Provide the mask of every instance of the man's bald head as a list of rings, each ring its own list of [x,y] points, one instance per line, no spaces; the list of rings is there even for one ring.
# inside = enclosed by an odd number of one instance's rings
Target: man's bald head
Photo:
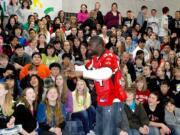
[[[100,55],[101,53],[104,49],[104,42],[102,38],[98,36],[95,36],[91,38],[89,42],[88,48],[88,52],[92,55]]]

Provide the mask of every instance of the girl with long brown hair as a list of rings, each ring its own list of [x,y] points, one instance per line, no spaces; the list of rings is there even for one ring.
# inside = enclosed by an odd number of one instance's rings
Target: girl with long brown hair
[[[59,97],[61,102],[64,106],[64,107],[66,114],[69,113],[71,113],[73,110],[72,103],[73,105],[72,100],[72,92],[68,89],[67,84],[67,82],[64,76],[60,75],[59,75],[56,77],[55,84],[58,90],[60,95]]]
[[[59,101],[59,93],[57,88],[53,86],[49,88],[48,89],[45,96],[45,100],[44,102],[39,104],[37,112],[37,119],[39,124],[40,130],[40,135],[48,134],[49,135],[62,135],[62,131],[61,130],[64,126],[64,121],[61,109],[61,103]]]
[[[37,98],[36,93],[34,89],[30,87],[27,87],[23,92],[23,94],[16,106],[15,109],[14,114],[15,120],[15,124],[20,124],[22,125],[22,129],[21,134],[24,135],[30,134],[33,135],[37,135],[37,127],[38,127],[36,119],[36,96]]]

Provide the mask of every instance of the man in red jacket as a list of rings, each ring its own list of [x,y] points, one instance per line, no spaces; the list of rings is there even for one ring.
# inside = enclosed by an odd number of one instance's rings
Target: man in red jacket
[[[75,66],[75,70],[78,74],[78,76],[82,75],[85,79],[86,78],[94,80],[97,96],[97,101],[96,122],[96,135],[114,135],[114,122],[112,121],[114,116],[113,115],[113,103],[116,102],[122,102],[126,99],[126,95],[120,84],[121,78],[121,73],[119,67],[119,60],[117,56],[109,51],[105,49],[103,41],[99,36],[95,36],[90,39],[88,49],[89,53],[92,55],[92,59],[88,61],[86,65],[84,66]]]

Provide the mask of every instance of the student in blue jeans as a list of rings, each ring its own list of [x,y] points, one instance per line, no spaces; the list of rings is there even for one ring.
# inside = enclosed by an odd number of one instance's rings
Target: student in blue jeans
[[[132,87],[126,88],[127,97],[126,102],[124,108],[127,115],[128,120],[131,134],[134,135],[139,135],[143,134],[150,135],[155,135],[154,132],[153,127],[149,127],[149,119],[142,104],[141,103],[137,103],[135,100],[135,88],[136,90],[135,86],[130,86]]]
[[[96,114],[95,110],[93,106],[91,106],[91,98],[88,87],[87,86],[85,81],[81,79],[80,79],[77,81],[76,88],[72,93],[73,105],[73,112],[71,116],[72,119],[77,119],[81,121],[83,125],[84,129],[84,130],[86,134],[92,132],[93,128],[93,124],[95,123],[95,118]]]
[[[84,130],[85,130],[85,133],[88,133],[93,131],[94,129],[95,120],[96,116],[95,117],[96,113],[95,108],[92,106],[89,107],[89,108],[84,111],[76,112],[77,113],[72,113],[71,117],[73,121],[74,120],[80,120],[82,122]]]

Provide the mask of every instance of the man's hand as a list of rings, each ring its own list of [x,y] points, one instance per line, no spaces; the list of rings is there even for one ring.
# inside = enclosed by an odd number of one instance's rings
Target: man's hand
[[[66,76],[70,78],[79,78],[83,76],[83,72],[79,71],[67,71],[65,72],[65,76]]]

